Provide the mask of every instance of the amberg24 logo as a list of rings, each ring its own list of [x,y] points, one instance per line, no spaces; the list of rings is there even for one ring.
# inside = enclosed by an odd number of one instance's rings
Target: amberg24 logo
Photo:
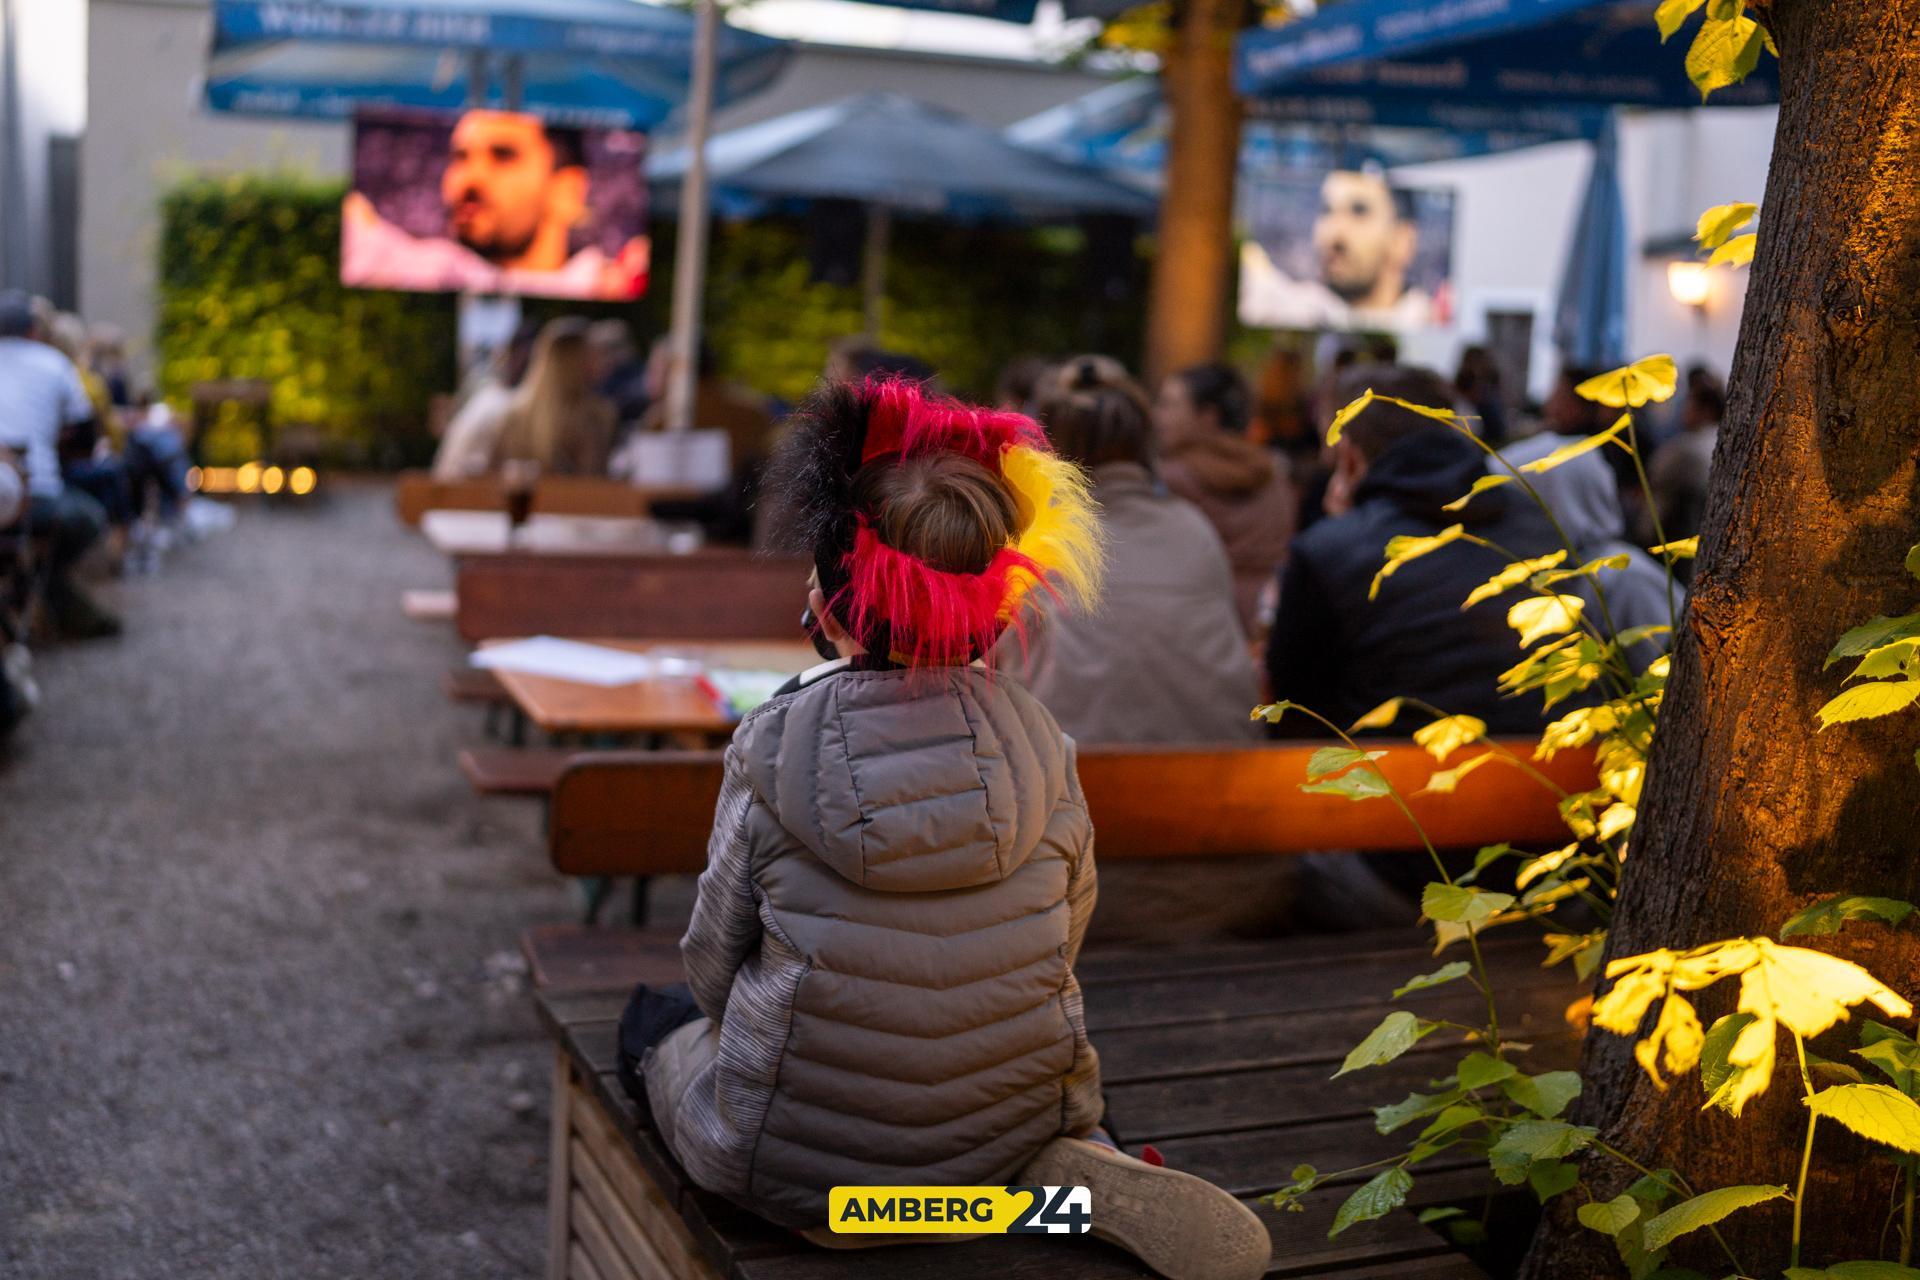
[[[836,1233],[943,1234],[1068,1234],[1089,1232],[1091,1225],[1091,1195],[1088,1187],[1018,1186],[844,1186],[829,1191],[829,1229]]]

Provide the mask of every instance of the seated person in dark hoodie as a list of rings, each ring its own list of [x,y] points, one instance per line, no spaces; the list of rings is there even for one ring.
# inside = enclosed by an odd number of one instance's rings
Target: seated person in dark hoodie
[[[1431,536],[1456,523],[1520,557],[1538,557],[1563,548],[1551,525],[1535,505],[1509,488],[1490,489],[1459,511],[1442,510],[1488,472],[1485,453],[1451,427],[1399,407],[1375,402],[1349,423],[1335,447],[1327,517],[1296,536],[1281,578],[1278,612],[1266,649],[1271,696],[1311,708],[1344,727],[1395,695],[1422,700],[1448,713],[1476,715],[1495,733],[1536,733],[1545,722],[1539,697],[1502,698],[1496,686],[1498,676],[1522,658],[1516,633],[1507,623],[1507,611],[1525,592],[1524,586],[1462,610],[1467,595],[1509,564],[1509,555],[1461,541],[1406,563],[1369,600],[1369,590],[1390,539],[1402,535]],[[1445,409],[1453,402],[1446,384],[1429,370],[1394,365],[1354,369],[1343,379],[1335,404],[1346,404],[1366,391]],[[1315,733],[1316,725],[1303,716],[1286,720],[1287,736]]]

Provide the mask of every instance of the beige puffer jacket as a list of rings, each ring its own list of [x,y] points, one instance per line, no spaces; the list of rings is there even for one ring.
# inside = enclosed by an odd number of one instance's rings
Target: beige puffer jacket
[[[975,666],[930,672],[835,670],[753,712],[735,733],[696,908],[682,947],[691,988],[706,1017],[674,1032],[645,1058],[650,1107],[671,1148],[697,1183],[787,1226],[821,1226],[833,1185],[1004,1184],[1051,1137],[1089,1132],[1102,1116],[1097,1057],[1087,1041],[1073,964],[1095,901],[1092,834],[1069,742],[1043,707],[1013,682]]]

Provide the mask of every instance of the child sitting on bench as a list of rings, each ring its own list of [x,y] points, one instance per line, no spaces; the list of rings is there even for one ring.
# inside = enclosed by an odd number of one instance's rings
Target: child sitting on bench
[[[691,993],[638,989],[621,1024],[622,1077],[648,1101],[660,1133],[695,1182],[822,1244],[928,1241],[929,1236],[834,1236],[825,1231],[829,1189],[843,1185],[1054,1185],[1092,1188],[1092,1230],[1175,1280],[1246,1280],[1265,1271],[1271,1246],[1263,1223],[1228,1194],[1193,1176],[1128,1158],[1104,1140],[1098,1059],[1087,1038],[1073,965],[1095,903],[1093,836],[1068,740],[1038,701],[980,661],[1039,591],[1092,595],[1099,551],[1084,476],[1053,454],[1029,418],[965,407],[899,381],[829,384],[798,416],[772,478],[816,563],[808,620],[825,661],[742,721],[726,754],[723,788],[683,952]]]

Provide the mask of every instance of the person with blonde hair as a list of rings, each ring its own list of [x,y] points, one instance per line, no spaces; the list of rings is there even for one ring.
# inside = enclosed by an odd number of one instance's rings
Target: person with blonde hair
[[[516,391],[491,457],[495,468],[508,461],[533,462],[546,474],[605,475],[617,425],[614,406],[594,389],[595,372],[587,322],[572,316],[551,321],[541,332],[526,376]]]

